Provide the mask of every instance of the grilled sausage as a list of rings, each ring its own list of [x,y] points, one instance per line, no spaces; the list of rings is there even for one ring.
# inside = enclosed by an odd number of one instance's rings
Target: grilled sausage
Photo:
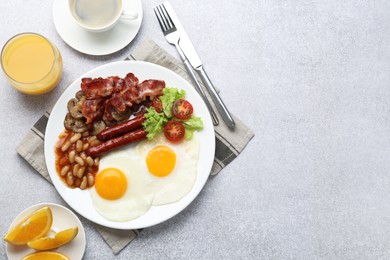
[[[129,120],[122,123],[105,129],[96,136],[100,140],[105,141],[124,134],[138,128],[142,127],[142,123],[147,119],[142,115]]]
[[[89,156],[94,157],[98,156],[115,148],[128,144],[135,142],[140,141],[146,138],[147,132],[142,128],[135,130],[131,132],[129,132],[121,136],[113,138],[101,143],[94,146],[92,146],[86,150],[86,154]]]

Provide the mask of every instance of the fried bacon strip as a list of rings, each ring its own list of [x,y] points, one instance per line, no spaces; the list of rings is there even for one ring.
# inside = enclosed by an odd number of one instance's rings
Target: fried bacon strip
[[[125,111],[126,107],[131,107],[141,102],[146,100],[147,97],[153,97],[162,94],[162,91],[165,86],[165,82],[161,80],[146,80],[139,84],[138,83],[138,79],[132,73],[128,73],[124,79],[125,84],[120,86],[119,88],[115,88],[115,92],[110,99],[111,105],[121,112]]]
[[[86,124],[88,124],[92,123],[96,120],[100,120],[104,113],[104,99],[100,98],[97,99],[96,99],[88,100],[90,99],[85,100],[82,106],[82,114],[86,119]]]
[[[137,77],[132,73],[128,73],[124,79],[123,80],[122,84],[116,86],[115,91],[109,100],[111,106],[112,106],[121,112],[125,111],[126,107],[131,107],[136,99],[138,95],[138,91],[137,86],[139,81]]]
[[[137,86],[138,90],[138,96],[137,103],[140,103],[141,101],[145,101],[147,97],[152,97],[164,94],[162,92],[165,87],[165,81],[161,80],[145,80]]]
[[[86,99],[82,106],[82,114],[87,120],[87,124],[94,122],[96,120],[100,120],[104,114],[104,119],[111,123],[116,122],[128,113],[132,107],[144,101],[149,97],[152,97],[162,95],[162,92],[165,87],[165,82],[161,80],[146,80],[140,83],[137,77],[133,73],[129,73],[123,78],[115,76],[104,78],[82,78],[81,88],[85,95]]]
[[[86,99],[95,99],[107,97],[111,95],[113,93],[115,85],[114,84],[115,82],[113,78],[114,77],[104,78],[99,77],[94,79],[88,78],[84,78],[82,79],[81,88],[84,93],[85,93]]]

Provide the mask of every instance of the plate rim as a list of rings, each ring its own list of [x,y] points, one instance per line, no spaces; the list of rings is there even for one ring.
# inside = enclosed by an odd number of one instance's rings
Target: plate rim
[[[57,188],[58,180],[52,181],[56,190],[68,205],[76,212],[87,219],[97,224],[107,227],[117,229],[127,230],[144,228],[156,225],[165,221],[173,217],[181,212],[192,203],[202,190],[210,174],[215,156],[215,135],[214,126],[212,123],[210,114],[208,112],[201,116],[204,123],[213,128],[210,130],[211,136],[207,148],[211,150],[212,156],[207,167],[208,172],[203,181],[199,183],[200,189],[187,204],[181,207],[173,214],[160,220],[147,225],[124,227],[120,225],[116,225],[113,223],[125,223],[123,222],[117,222],[106,220],[103,223],[92,219],[87,215],[73,207],[72,204],[66,196],[62,193],[61,189]],[[188,87],[192,89],[191,91],[196,95],[203,107],[203,111],[208,111],[206,106],[203,100],[189,82],[175,72],[165,67],[154,63],[143,61],[126,60],[124,61],[119,61],[107,63],[92,69],[84,73],[71,83],[63,92],[58,99],[52,110],[53,112],[59,104],[60,99],[65,95],[74,84],[79,84],[82,78],[94,73],[97,71],[113,66],[132,63],[136,66],[137,63],[158,68],[158,69],[170,74],[186,83]],[[48,155],[50,147],[48,147],[49,143],[48,139],[46,137],[44,141],[45,161],[48,166]],[[46,128],[46,134],[48,133],[51,122],[52,118],[50,115]],[[58,173],[52,173],[47,166],[50,178],[53,175],[58,178]],[[199,161],[198,164],[197,180],[199,175]],[[63,185],[62,180],[58,181]],[[195,188],[193,187],[189,193],[185,197]],[[171,204],[179,203],[181,200],[177,202]],[[158,207],[164,207],[163,205]],[[195,187],[196,181],[194,185]]]

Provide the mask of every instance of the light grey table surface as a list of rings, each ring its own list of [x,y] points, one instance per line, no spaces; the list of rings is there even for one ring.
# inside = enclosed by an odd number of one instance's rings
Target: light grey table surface
[[[390,259],[390,5],[390,1],[381,0],[365,1],[306,1],[208,0],[186,1],[170,0],[198,51],[212,80],[221,90],[221,96],[230,110],[251,128],[257,134],[241,155],[223,170],[217,177],[211,178],[195,201],[181,213],[170,220],[146,230],[117,256],[113,254],[89,221],[82,219],[87,235],[86,259],[254,259]],[[57,45],[63,57],[64,67],[63,77],[58,87],[51,93],[39,96],[29,96],[18,93],[0,75],[0,112],[1,116],[0,147],[0,203],[1,211],[0,234],[4,235],[12,220],[19,212],[36,203],[47,202],[65,204],[54,188],[36,173],[15,151],[15,147],[39,117],[54,104],[67,85],[84,72],[103,64],[124,59],[136,45],[149,37],[177,58],[174,47],[166,44],[151,8],[161,1],[143,1],[144,18],[140,32],[132,43],[117,53],[102,57],[94,57],[78,53],[66,44],[56,32],[52,17],[52,1],[0,1],[0,45],[15,34],[30,31],[45,35]],[[0,259],[6,258],[3,241],[0,246]]]

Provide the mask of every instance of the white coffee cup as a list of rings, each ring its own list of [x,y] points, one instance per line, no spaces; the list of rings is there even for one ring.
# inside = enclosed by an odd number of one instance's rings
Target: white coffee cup
[[[123,19],[134,20],[138,18],[138,14],[132,10],[128,10],[124,9],[123,5],[123,1],[127,0],[69,0],[69,9],[75,22],[83,28],[88,31],[93,32],[101,32],[106,31],[110,29],[116,25],[119,19]]]

